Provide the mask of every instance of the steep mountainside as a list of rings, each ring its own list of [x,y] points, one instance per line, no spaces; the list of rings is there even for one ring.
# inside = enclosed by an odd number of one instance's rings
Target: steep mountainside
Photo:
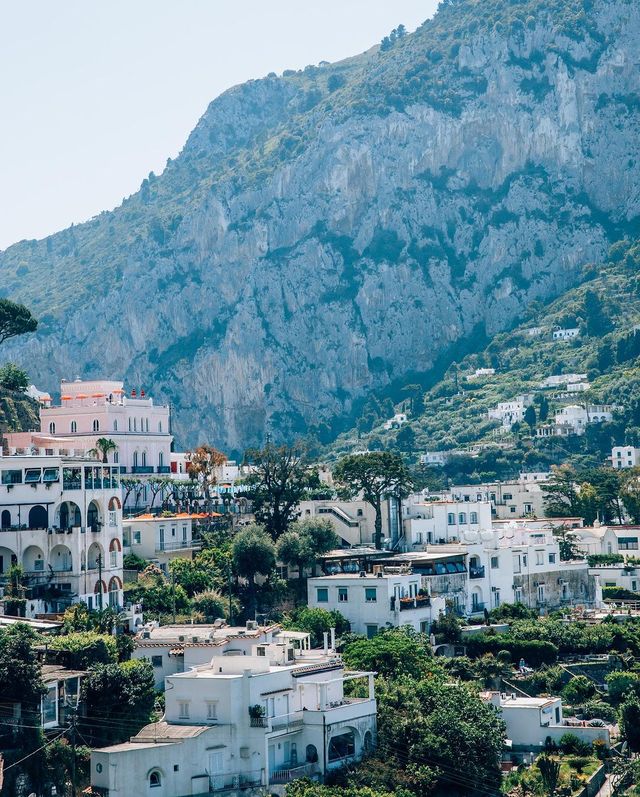
[[[640,239],[615,243],[606,261],[584,269],[585,281],[543,308],[534,302],[522,324],[510,332],[497,334],[485,349],[454,362],[440,380],[425,393],[415,384],[404,387],[404,400],[394,407],[370,397],[354,430],[341,435],[324,455],[335,458],[354,450],[383,448],[401,451],[415,465],[426,451],[450,451],[445,468],[435,467],[430,477],[451,478],[454,482],[512,477],[524,470],[546,470],[551,465],[571,461],[578,465],[601,465],[614,445],[640,445]],[[614,405],[613,417],[609,422],[589,424],[583,436],[537,437],[534,431],[554,422],[555,415],[566,405]],[[487,415],[490,409],[524,394],[532,398],[533,410],[528,422],[517,423],[512,430]],[[579,336],[570,340],[553,340],[554,329],[579,329]],[[384,421],[403,411],[408,419],[400,428],[386,429]],[[565,375],[580,375],[581,389],[574,392],[561,377]],[[558,377],[559,384],[545,384],[548,377]]]
[[[212,102],[179,156],[116,210],[38,242],[22,242],[0,254],[0,292],[29,304],[42,321],[37,337],[14,344],[43,389],[54,389],[59,376],[123,376],[173,403],[180,443],[209,439],[231,451],[262,439],[266,427],[280,438],[315,429],[327,438],[335,418],[354,416],[368,393],[392,388],[410,373],[425,374],[461,349],[474,350],[485,338],[512,327],[532,300],[546,302],[582,280],[585,265],[602,257],[611,243],[636,226],[640,215],[639,125],[640,95],[640,6],[632,0],[450,0],[416,32],[346,62],[246,83]]]

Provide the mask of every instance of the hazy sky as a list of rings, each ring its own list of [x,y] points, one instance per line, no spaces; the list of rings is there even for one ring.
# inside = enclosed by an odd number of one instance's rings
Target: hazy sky
[[[168,157],[174,157],[210,101],[228,87],[248,79],[325,60],[333,61],[364,51],[401,22],[411,31],[434,12],[438,0],[173,0],[0,0],[0,249],[24,238],[40,237],[118,205],[123,197],[135,191],[149,171],[161,172]]]

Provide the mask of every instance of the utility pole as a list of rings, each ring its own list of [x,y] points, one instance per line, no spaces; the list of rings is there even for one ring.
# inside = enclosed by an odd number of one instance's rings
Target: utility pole
[[[171,579],[172,597],[172,608],[173,624],[177,623],[176,622],[176,606],[175,583],[175,575],[173,571],[174,570],[170,570]]]
[[[98,584],[99,590],[98,595],[99,611],[102,612],[103,608],[103,601],[102,578],[102,555],[100,552],[97,559],[99,578]]]
[[[76,797],[76,722],[76,711],[74,710],[72,714],[71,721],[70,731],[71,751],[72,755],[71,760],[71,797]]]
[[[229,560],[227,563],[228,589],[229,595],[229,625],[232,626],[232,583],[231,564]]]

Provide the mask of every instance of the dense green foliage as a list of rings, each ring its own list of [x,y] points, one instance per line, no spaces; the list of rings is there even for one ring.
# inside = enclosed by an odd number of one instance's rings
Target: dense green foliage
[[[65,635],[51,638],[47,644],[50,649],[63,652],[64,664],[73,669],[86,669],[94,664],[103,663],[112,663],[116,661],[118,656],[116,639],[112,636],[91,631],[72,632]]]
[[[329,611],[319,608],[309,608],[303,606],[286,615],[282,621],[283,627],[288,630],[308,632],[311,636],[312,647],[319,647],[323,645],[324,634],[334,627],[337,638],[349,631],[349,622],[337,611]]]
[[[579,474],[590,468],[597,470],[614,445],[640,443],[640,405],[638,401],[640,336],[633,328],[640,320],[640,295],[637,278],[640,255],[638,240],[623,240],[611,247],[607,262],[588,266],[583,270],[585,283],[572,289],[545,308],[534,302],[528,318],[515,330],[496,335],[482,351],[459,358],[433,387],[423,393],[418,385],[409,385],[401,403],[382,408],[373,396],[365,409],[370,422],[357,424],[358,436],[343,434],[331,448],[337,454],[353,448],[400,450],[416,462],[418,453],[427,450],[452,450],[461,452],[452,454],[444,467],[422,469],[421,480],[435,487],[444,485],[447,479],[460,483],[513,477],[523,470],[547,470],[552,464],[572,463]],[[532,437],[527,424],[508,432],[497,429],[497,422],[486,417],[488,410],[501,402],[533,391],[536,426],[550,422],[563,404],[614,404],[622,407],[611,422],[591,424],[583,436],[543,438]],[[577,395],[539,387],[543,378],[564,373],[585,373],[591,388]],[[399,410],[408,411],[412,442],[410,450],[401,441],[408,435],[406,425],[399,432],[383,430],[381,423]],[[551,329],[575,325],[581,329],[580,338],[560,343],[551,339]],[[602,507],[585,500],[579,510],[595,517]],[[474,456],[463,455],[462,450],[471,444],[485,446]],[[605,495],[605,469],[591,476],[601,481],[601,495]],[[494,368],[496,374],[473,376],[476,368]],[[640,518],[640,503],[632,490],[628,502],[636,501],[636,517]],[[605,506],[605,515],[616,518],[618,507]],[[539,335],[529,335],[527,330],[539,327],[546,331]]]
[[[121,742],[136,734],[143,726],[149,722],[154,705],[155,697],[153,668],[148,660],[133,660],[121,663],[99,664],[92,667],[82,685],[82,695],[86,703],[87,717],[79,720],[82,732],[99,747],[114,742]]]

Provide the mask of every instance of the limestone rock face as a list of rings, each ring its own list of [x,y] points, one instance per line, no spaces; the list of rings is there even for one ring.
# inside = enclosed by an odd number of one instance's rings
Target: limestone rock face
[[[54,390],[60,376],[122,377],[174,406],[174,431],[183,446],[208,440],[231,452],[262,440],[267,429],[277,438],[291,437],[353,413],[358,401],[415,373],[426,373],[461,347],[514,325],[534,300],[546,302],[580,281],[586,265],[604,257],[610,244],[637,226],[640,213],[640,5],[630,0],[566,0],[583,8],[577,32],[552,9],[527,17],[528,2],[492,5],[511,9],[509,20],[483,19],[486,4],[457,0],[387,52],[373,51],[341,64],[255,81],[232,89],[212,103],[175,161],[115,210],[39,242],[21,242],[0,254],[0,291],[30,305],[42,321],[39,334],[6,347],[43,389]]]

